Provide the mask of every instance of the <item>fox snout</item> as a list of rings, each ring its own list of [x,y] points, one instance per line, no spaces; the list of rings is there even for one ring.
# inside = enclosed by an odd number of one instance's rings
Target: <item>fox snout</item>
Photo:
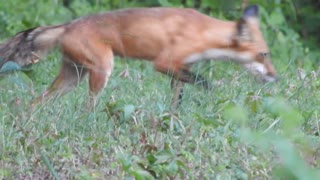
[[[278,81],[278,78],[276,73],[271,63],[263,63],[255,62],[252,62],[244,64],[244,67],[250,72],[258,78],[261,82],[266,83],[270,82],[274,82]]]
[[[264,76],[262,76],[261,80],[263,83],[276,82],[279,80],[278,76],[274,74],[270,74],[268,73]]]

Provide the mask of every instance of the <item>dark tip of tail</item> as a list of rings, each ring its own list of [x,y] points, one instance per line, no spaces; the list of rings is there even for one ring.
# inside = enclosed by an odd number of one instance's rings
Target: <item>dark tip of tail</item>
[[[28,35],[38,27],[33,27],[33,28],[21,31],[16,34],[16,35],[21,34],[23,34],[23,36],[27,36]]]
[[[34,59],[34,55],[31,53],[34,51],[33,38],[32,40],[33,36],[32,33],[34,32],[36,28],[30,28],[32,29],[25,30],[18,33],[16,35],[9,39],[5,42],[0,44],[0,68],[2,68],[5,64],[9,62],[13,62],[17,64],[22,67],[26,66],[27,65],[32,64],[32,60]]]

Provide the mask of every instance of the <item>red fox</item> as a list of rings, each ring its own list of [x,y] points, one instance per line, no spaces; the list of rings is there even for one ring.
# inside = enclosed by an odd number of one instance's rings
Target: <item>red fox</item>
[[[119,10],[87,16],[62,25],[39,27],[20,32],[0,46],[0,56],[2,60],[0,67],[7,61],[13,61],[22,66],[31,64],[41,58],[51,49],[58,46],[63,55],[60,72],[50,87],[34,100],[34,104],[40,102],[55,94],[63,94],[77,86],[84,77],[89,73],[89,95],[95,104],[95,99],[101,90],[105,87],[114,67],[114,55],[121,56],[126,58],[141,59],[152,61],[156,70],[168,75],[181,82],[199,84],[206,88],[209,86],[206,80],[190,71],[190,65],[199,61],[211,59],[216,60],[220,59],[233,61],[243,66],[264,82],[271,82],[276,81],[276,72],[270,60],[268,47],[260,30],[258,14],[258,6],[252,5],[246,8],[241,18],[236,21],[222,21],[200,13],[193,9],[173,8],[136,8]],[[178,94],[182,89],[182,83],[177,90]]]

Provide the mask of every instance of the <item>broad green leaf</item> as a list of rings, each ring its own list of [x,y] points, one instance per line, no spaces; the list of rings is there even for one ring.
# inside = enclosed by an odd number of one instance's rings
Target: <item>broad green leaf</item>
[[[16,63],[12,61],[9,61],[4,64],[3,65],[0,70],[0,74],[1,73],[9,71],[20,70],[21,68],[21,66]]]
[[[124,119],[126,120],[130,119],[131,116],[135,109],[136,108],[132,105],[125,105],[124,110]]]
[[[225,109],[224,114],[227,118],[227,119],[243,124],[243,125],[249,120],[246,110],[241,107],[238,105],[231,105]]]

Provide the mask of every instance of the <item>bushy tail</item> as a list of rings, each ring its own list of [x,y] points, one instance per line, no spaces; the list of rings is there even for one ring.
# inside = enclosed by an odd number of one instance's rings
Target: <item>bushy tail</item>
[[[9,61],[13,61],[20,66],[23,67],[27,65],[35,63],[40,60],[40,58],[44,56],[53,48],[57,45],[61,36],[65,31],[64,24],[59,26],[39,27],[23,31],[18,33],[13,37],[0,45],[0,69],[2,65]]]

